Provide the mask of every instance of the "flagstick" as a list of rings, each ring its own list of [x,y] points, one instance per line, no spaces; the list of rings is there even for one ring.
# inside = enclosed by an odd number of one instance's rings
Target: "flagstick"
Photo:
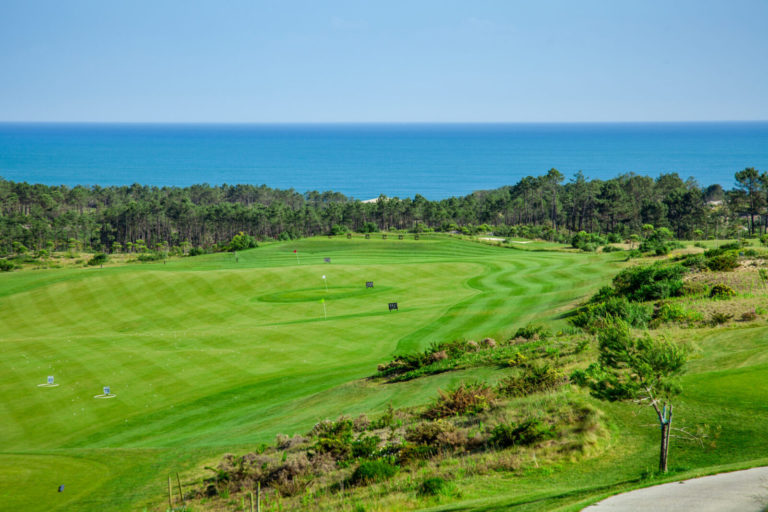
[[[327,319],[327,316],[325,303],[323,300],[322,305],[323,303],[324,315],[324,319],[328,320]]]
[[[297,262],[297,264],[300,264],[298,252],[296,252]]]

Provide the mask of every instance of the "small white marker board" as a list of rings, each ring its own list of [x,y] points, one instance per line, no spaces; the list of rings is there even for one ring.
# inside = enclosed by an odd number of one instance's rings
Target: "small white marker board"
[[[111,394],[111,391],[110,386],[104,386],[103,389],[103,394],[99,395],[95,395],[94,398],[113,398],[117,396],[115,394]]]
[[[47,381],[48,382],[41,384],[36,385],[39,387],[56,387],[59,385],[55,383],[54,382],[54,376],[47,376]]]

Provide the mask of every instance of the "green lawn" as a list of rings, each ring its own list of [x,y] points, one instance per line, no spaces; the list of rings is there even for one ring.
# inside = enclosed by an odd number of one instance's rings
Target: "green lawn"
[[[169,471],[183,471],[226,452],[244,449],[256,442],[271,441],[278,432],[306,431],[318,420],[346,413],[381,411],[389,402],[396,406],[421,403],[431,398],[436,388],[460,377],[450,374],[401,386],[371,386],[359,381],[395,352],[416,350],[433,342],[459,337],[505,337],[535,318],[564,326],[560,314],[608,279],[617,267],[616,257],[509,249],[446,238],[406,240],[316,239],[269,245],[237,254],[217,254],[167,262],[82,269],[32,270],[0,275],[0,342],[2,346],[0,396],[2,452],[0,456],[0,504],[22,510],[124,510],[162,502],[164,479]],[[55,375],[58,388],[40,388],[47,375]],[[116,399],[94,399],[109,384]],[[387,302],[399,302],[400,311],[389,313]],[[374,289],[365,289],[366,280],[375,282]],[[65,484],[64,493],[55,492],[59,484]],[[326,320],[320,298],[325,298]]]
[[[167,474],[202,468],[228,452],[243,453],[281,433],[305,432],[321,419],[429,402],[439,389],[463,379],[497,377],[493,368],[447,373],[396,384],[374,384],[363,379],[395,353],[420,349],[432,342],[458,338],[505,337],[532,320],[547,322],[554,330],[566,326],[562,313],[607,282],[620,266],[620,256],[541,250],[549,247],[498,248],[489,244],[437,237],[418,240],[319,238],[264,246],[237,254],[219,254],[155,263],[80,269],[30,270],[0,275],[0,418],[0,510],[163,510]],[[601,455],[548,467],[532,465],[517,473],[496,473],[460,479],[461,498],[425,503],[442,510],[576,510],[604,495],[660,481],[768,463],[768,327],[764,320],[722,328],[671,331],[670,336],[695,340],[699,348],[683,380],[684,392],[674,410],[677,426],[709,425],[710,435],[702,445],[673,439],[669,454],[673,474],[658,480],[640,480],[642,472],[656,468],[657,432],[651,412],[626,404],[600,404],[614,435]],[[58,388],[40,388],[47,375],[55,375]],[[94,399],[109,384],[117,398]],[[390,313],[386,303],[397,301],[401,311]]]

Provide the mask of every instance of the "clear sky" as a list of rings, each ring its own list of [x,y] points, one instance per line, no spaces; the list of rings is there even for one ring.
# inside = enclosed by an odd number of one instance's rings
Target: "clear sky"
[[[0,121],[252,122],[460,122],[744,120],[768,120],[768,0],[519,1],[445,0],[320,1],[62,0],[0,0]]]

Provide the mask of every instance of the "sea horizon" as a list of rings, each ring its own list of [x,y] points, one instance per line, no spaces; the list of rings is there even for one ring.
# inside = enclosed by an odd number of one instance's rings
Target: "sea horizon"
[[[717,183],[727,188],[733,185],[733,174],[747,166],[768,171],[768,121],[528,122],[432,122],[234,123],[74,122],[0,121],[0,174],[4,179],[51,185],[123,185],[186,186],[202,183],[263,185],[302,192],[331,190],[363,200],[380,196],[414,197],[417,193],[433,200],[516,184],[522,177],[543,175],[554,166],[569,179],[580,170],[590,179],[606,179],[629,173],[652,176],[675,172],[685,179],[692,177],[704,186]]]

